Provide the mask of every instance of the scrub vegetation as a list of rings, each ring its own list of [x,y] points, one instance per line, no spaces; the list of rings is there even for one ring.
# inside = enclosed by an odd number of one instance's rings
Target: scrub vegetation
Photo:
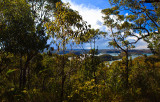
[[[104,23],[109,29],[107,33],[99,30],[100,29],[93,29],[82,17],[78,12],[70,8],[69,4],[65,4],[59,0],[0,0],[0,102],[158,102],[160,99],[160,28],[160,2],[149,3],[150,7],[147,7],[145,2],[139,2],[142,0],[109,0],[109,1],[113,8],[107,8],[102,10]],[[121,56],[114,56],[106,55],[96,56],[99,50],[95,48],[95,39],[99,39],[99,36],[104,37],[108,37],[111,39],[109,45],[122,51]],[[79,44],[89,42],[94,44],[94,48],[89,51],[87,55],[78,55],[71,53],[65,53],[67,44],[72,43]],[[139,40],[145,40],[148,44],[148,48],[152,51],[153,55],[149,56],[143,55],[134,59],[130,58],[129,52]],[[53,44],[57,45],[56,49],[47,44],[48,39],[51,39]],[[62,54],[51,53],[55,49],[58,51],[62,51]],[[132,41],[126,39],[133,37],[137,39]],[[129,15],[124,15],[120,12],[127,12]],[[111,59],[116,61],[109,63]],[[49,51],[46,54],[44,49]],[[123,58],[120,60],[116,59]]]

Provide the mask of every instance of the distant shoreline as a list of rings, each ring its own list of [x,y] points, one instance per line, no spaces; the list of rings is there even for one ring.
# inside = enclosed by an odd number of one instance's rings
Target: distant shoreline
[[[69,49],[66,49],[65,52],[65,54],[69,53],[73,53],[77,55],[83,54],[87,54],[90,50],[91,49],[71,49],[73,50]],[[128,51],[130,52],[128,53],[135,54],[140,54],[149,53],[153,53],[148,49],[133,49]],[[122,51],[121,50],[113,49],[98,49],[98,54],[102,53],[106,54],[104,53],[121,53]],[[63,54],[63,51],[61,50],[59,51],[56,49],[52,51],[49,49],[48,50],[46,49],[42,52],[47,53],[49,51],[52,53]]]

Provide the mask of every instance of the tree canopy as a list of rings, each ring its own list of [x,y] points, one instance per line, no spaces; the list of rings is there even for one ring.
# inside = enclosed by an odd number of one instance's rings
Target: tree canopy
[[[146,4],[145,2],[141,2],[141,0],[109,0],[112,6],[114,7],[106,9],[105,9],[101,12],[103,12],[107,15],[119,16],[117,17],[121,19],[123,19],[126,23],[130,25],[126,25],[130,31],[128,34],[128,36],[132,36],[136,38],[135,43],[141,39],[142,39],[148,43],[148,48],[149,48],[154,52],[152,53],[158,54],[159,52],[159,42],[158,44],[159,36],[159,28],[160,22],[159,24],[160,17],[159,13],[160,9],[159,7],[160,3],[159,2],[155,2],[151,4]],[[112,24],[113,22],[113,20],[108,21]],[[122,15],[122,11],[124,13],[126,13],[126,15]],[[106,17],[107,20],[107,17],[111,17],[109,16]]]

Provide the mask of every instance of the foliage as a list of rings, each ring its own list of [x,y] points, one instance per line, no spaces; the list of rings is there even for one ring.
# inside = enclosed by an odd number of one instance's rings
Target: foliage
[[[81,36],[82,35],[87,31],[87,27],[85,22],[83,21],[81,16],[78,13],[78,12],[71,9],[70,8],[68,4],[62,4],[61,2],[57,2],[59,3],[56,3],[56,10],[54,14],[55,20],[50,22],[47,22],[45,25],[48,30],[48,34],[52,34],[52,38],[56,38],[56,40],[60,40],[60,43],[58,43],[58,47],[60,45],[63,47],[63,51],[65,49],[65,45],[71,40],[73,40],[73,39],[78,41],[79,44]]]
[[[155,2],[147,4],[148,3],[142,2],[140,1],[142,0],[135,0],[137,1],[132,0],[128,1],[129,0],[109,0],[110,2],[113,6],[111,9],[107,9],[103,10],[103,12],[107,12],[106,15],[115,15],[119,17],[117,18],[123,19],[129,23],[128,28],[132,29],[132,33],[128,33],[129,36],[132,36],[136,38],[136,39],[135,43],[141,39],[142,39],[148,43],[148,48],[150,48],[154,54],[160,55],[159,54],[159,42],[158,44],[159,36],[159,27],[160,23],[159,22],[160,18],[159,11],[160,4],[159,2]],[[127,12],[127,15],[118,15],[118,14],[122,12],[120,11]],[[113,21],[114,20],[110,20],[111,24]],[[130,23],[132,24],[129,24]]]
[[[110,64],[105,60],[113,59],[117,59],[117,57],[112,57],[108,55],[94,56],[98,53],[98,49],[91,49],[85,56],[70,53],[66,55],[63,51],[63,55],[50,53],[40,53],[46,46],[46,42],[50,34],[55,39],[55,43],[61,44],[64,52],[67,43],[71,40],[78,43],[89,42],[98,38],[100,34],[105,35],[106,33],[99,31],[101,30],[90,29],[90,26],[85,23],[78,12],[71,9],[68,5],[61,2],[55,3],[60,0],[28,0],[28,2],[25,0],[0,0],[0,45],[1,43],[0,52],[0,101],[5,102],[54,102],[52,101],[61,102],[135,102],[148,102],[152,101],[157,102],[160,100],[160,57],[156,55],[146,56],[147,55],[140,56],[134,59],[128,57],[128,49],[132,48],[135,42],[126,41],[128,37],[136,32],[132,31],[134,27],[141,26],[145,27],[146,22],[151,23],[145,29],[149,27],[153,30],[159,32],[157,29],[156,24],[152,19],[159,22],[159,7],[156,6],[160,3],[152,4],[155,10],[151,11],[143,6],[143,3],[139,5],[139,1],[127,0],[110,0],[111,4],[115,4],[116,6],[112,8],[103,10],[105,22],[106,25],[111,28],[113,40],[110,44],[124,51],[119,57],[123,56],[122,60],[115,61]],[[140,36],[133,35],[147,41],[148,37],[155,40],[151,40],[147,43],[154,45],[150,47],[157,52],[159,43],[157,43],[158,36],[150,30],[147,36],[139,32],[143,30],[142,29],[138,32]],[[124,16],[119,13],[122,7],[128,8],[139,12],[136,16],[134,11],[131,14]],[[54,12],[54,19],[47,19],[53,16],[53,10]],[[126,77],[129,82],[126,88]],[[113,14],[117,18],[113,20]],[[126,64],[127,66],[127,75],[126,72]],[[144,10],[144,13],[139,11]],[[148,13],[151,16],[147,16]]]

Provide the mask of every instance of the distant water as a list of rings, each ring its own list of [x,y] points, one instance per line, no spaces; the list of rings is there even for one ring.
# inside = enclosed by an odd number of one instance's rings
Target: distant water
[[[153,54],[151,53],[144,53],[142,54],[138,54],[140,55],[136,54],[132,55],[132,59],[133,59],[139,56],[145,55],[149,56]],[[96,56],[102,56],[100,55],[108,54],[113,56],[117,56],[121,53],[100,53]]]
[[[132,57],[132,59],[133,59],[139,56],[145,55],[149,56],[153,54],[151,53],[144,53],[142,54],[138,54],[140,55],[136,54],[129,56],[129,58]],[[117,56],[121,53],[105,53],[113,56]],[[117,59],[119,60],[108,61],[110,64],[115,61],[121,60],[122,59]],[[103,55],[102,53],[101,55]]]
[[[102,56],[100,55],[108,54],[113,56],[117,56],[121,53],[100,53],[96,56]]]
[[[133,55],[131,56],[132,58],[133,59],[139,56],[145,55],[149,56],[153,54],[151,53],[144,53],[141,55]]]

